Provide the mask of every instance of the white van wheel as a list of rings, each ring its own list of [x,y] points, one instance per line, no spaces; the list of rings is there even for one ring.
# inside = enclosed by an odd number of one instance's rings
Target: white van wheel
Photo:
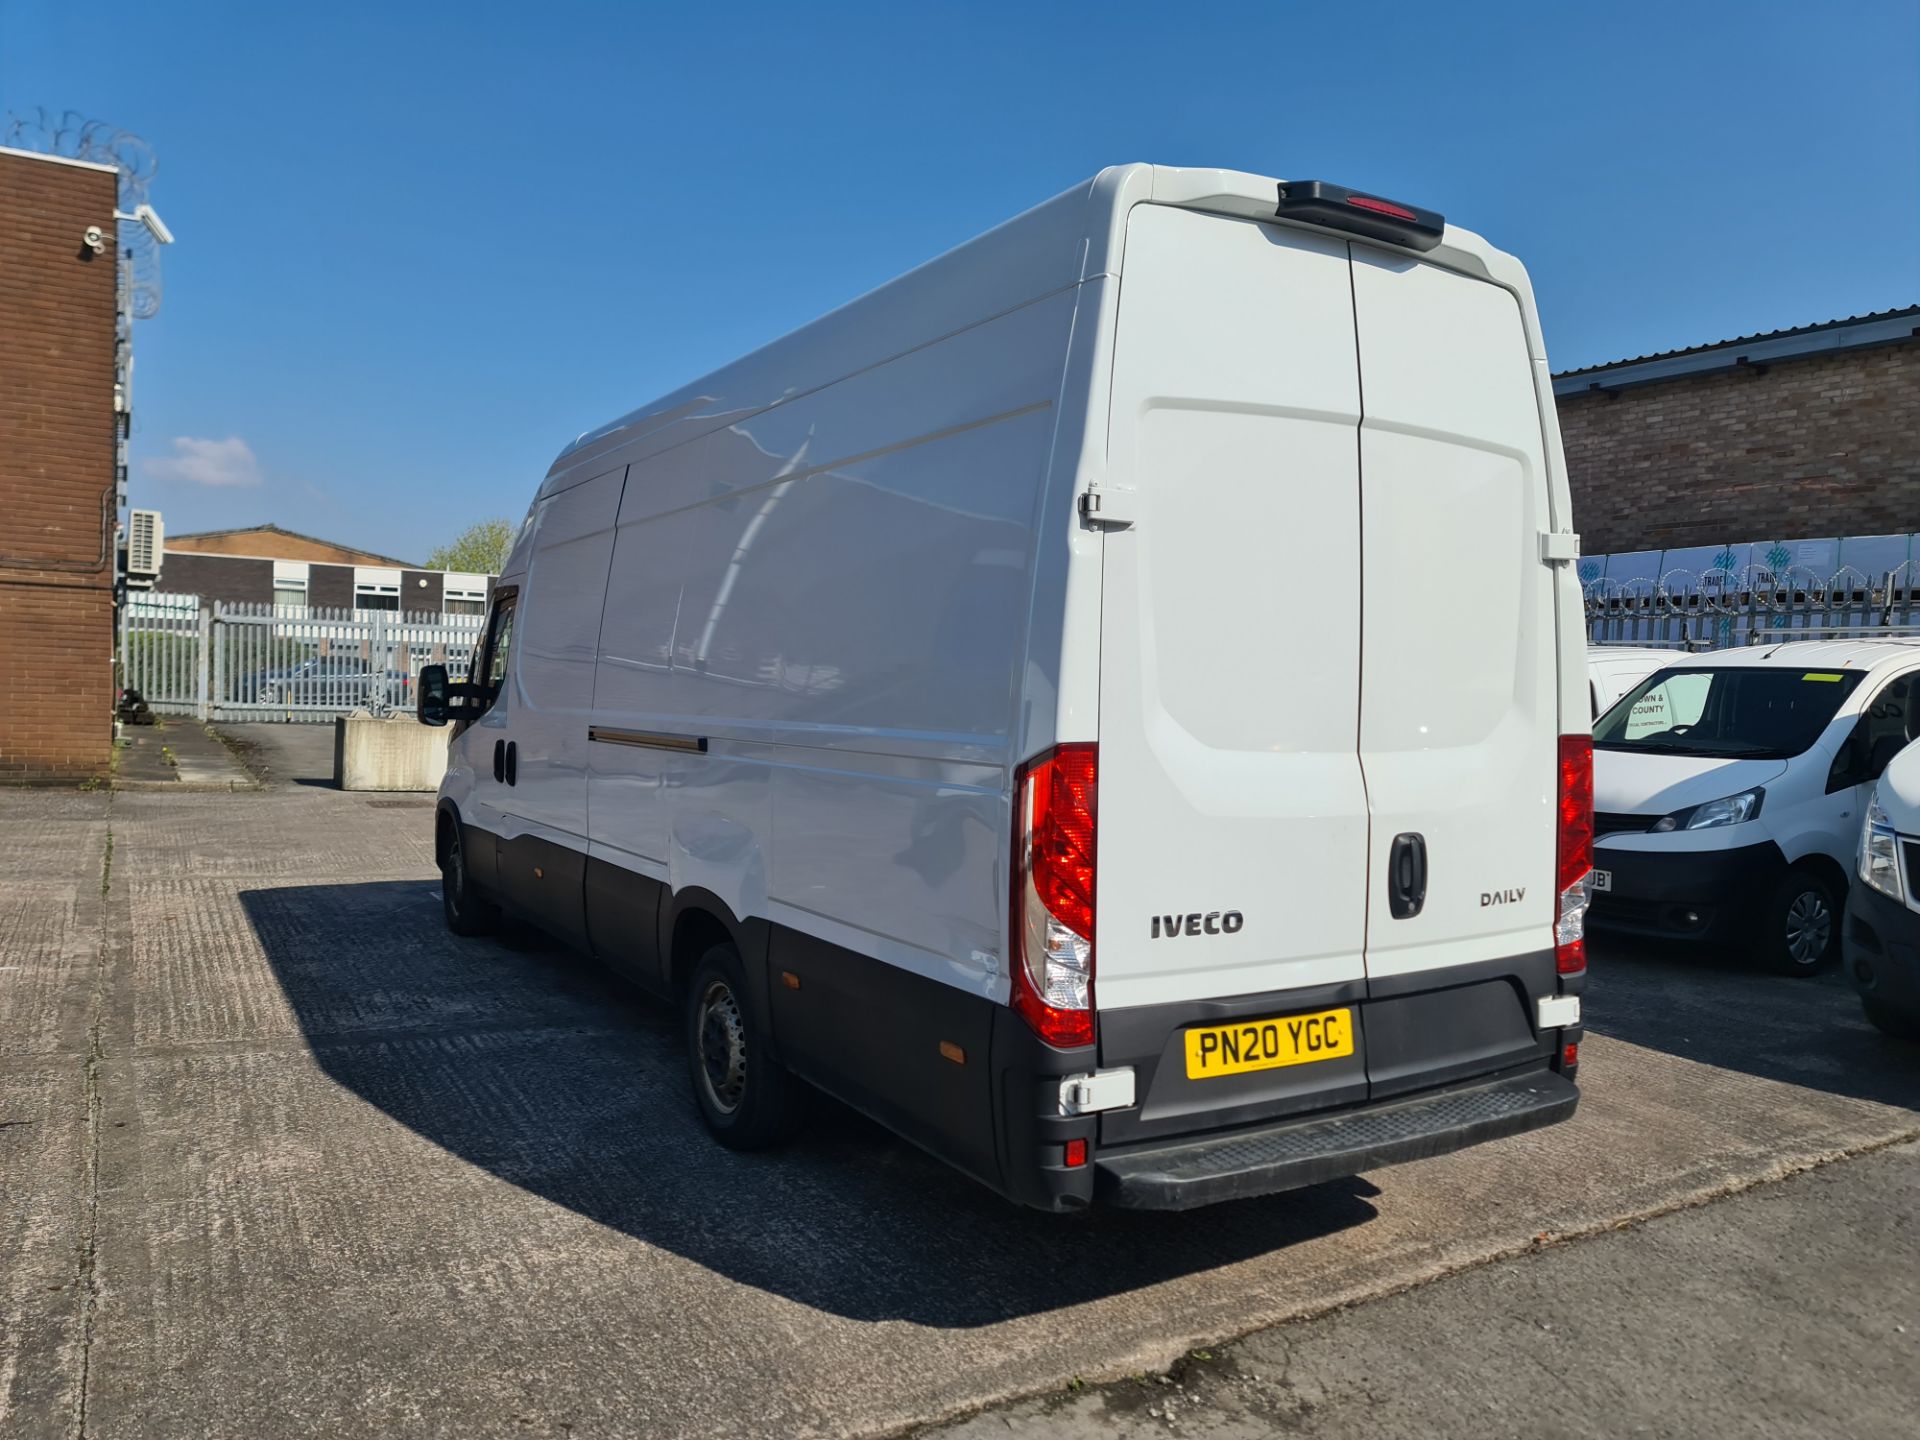
[[[755,1013],[740,955],[730,943],[711,948],[698,964],[687,992],[686,1027],[690,1071],[696,1102],[707,1128],[724,1146],[744,1150],[761,1148],[787,1137],[797,1116],[796,1081],[770,1053],[767,1028]]]
[[[471,878],[460,824],[456,820],[449,825],[448,838],[442,860],[442,884],[443,914],[448,928],[456,935],[471,937],[492,933],[497,927],[499,913],[483,896]]]
[[[1790,870],[1777,886],[1766,909],[1761,942],[1763,960],[1778,973],[1798,977],[1811,976],[1826,967],[1837,952],[1838,936],[1837,904],[1826,881],[1808,869]]]

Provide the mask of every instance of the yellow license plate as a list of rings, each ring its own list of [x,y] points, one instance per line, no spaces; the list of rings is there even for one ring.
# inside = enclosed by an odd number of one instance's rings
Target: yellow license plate
[[[1355,1053],[1351,1010],[1342,1008],[1321,1012],[1191,1029],[1186,1032],[1186,1072],[1189,1079],[1202,1079],[1339,1058]]]

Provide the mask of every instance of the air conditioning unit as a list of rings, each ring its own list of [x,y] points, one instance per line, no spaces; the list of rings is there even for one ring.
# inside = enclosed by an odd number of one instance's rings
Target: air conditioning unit
[[[126,566],[129,579],[150,581],[159,574],[162,565],[164,532],[161,511],[149,509],[132,509],[129,515],[127,535]]]

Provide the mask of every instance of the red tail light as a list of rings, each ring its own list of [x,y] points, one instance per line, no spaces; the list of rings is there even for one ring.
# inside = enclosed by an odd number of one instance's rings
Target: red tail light
[[[1012,1003],[1017,1012],[1045,1042],[1064,1049],[1094,1042],[1093,1005],[1097,748],[1091,744],[1062,745],[1031,762],[1021,773],[1015,798],[1012,928]]]
[[[1560,736],[1558,758],[1557,913],[1554,937],[1557,971],[1565,976],[1585,970],[1584,918],[1591,896],[1593,851],[1593,750],[1590,735]]]
[[[1418,217],[1412,209],[1392,202],[1361,195],[1353,195],[1348,197],[1346,204],[1379,214],[1406,221],[1417,221]]]

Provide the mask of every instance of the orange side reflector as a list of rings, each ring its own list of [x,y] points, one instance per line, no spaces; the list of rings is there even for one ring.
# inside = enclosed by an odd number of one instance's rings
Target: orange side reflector
[[[797,990],[801,988],[801,981],[799,976],[791,971],[783,971],[781,975],[782,981],[786,988]]]
[[[944,1058],[956,1064],[962,1065],[966,1064],[966,1052],[962,1047],[950,1041],[943,1041],[939,1042],[939,1051]]]

